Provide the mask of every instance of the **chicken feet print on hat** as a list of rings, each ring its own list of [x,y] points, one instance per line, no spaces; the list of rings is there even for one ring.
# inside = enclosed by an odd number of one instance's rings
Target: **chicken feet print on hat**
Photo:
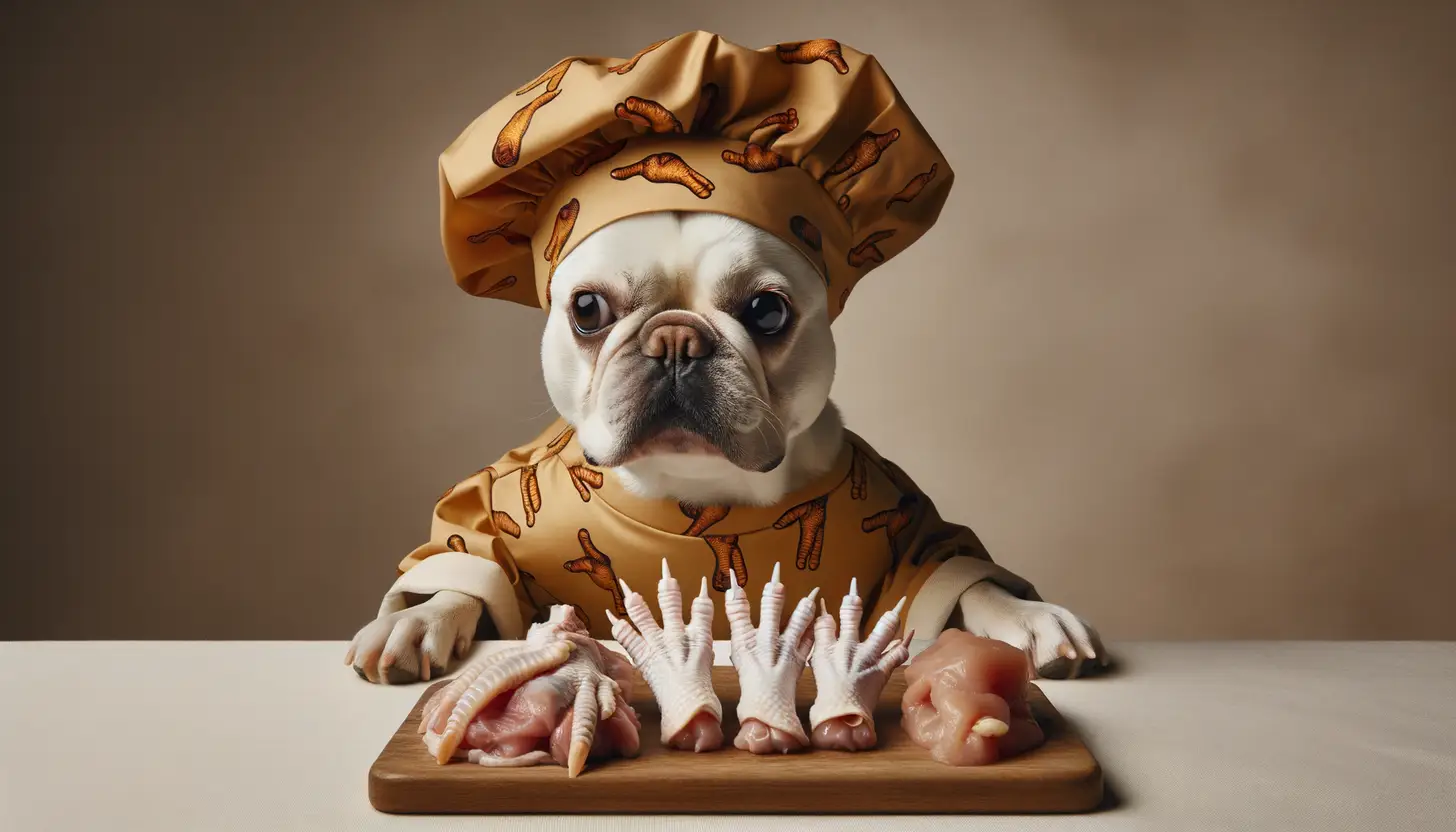
[[[918,240],[937,220],[955,178],[947,162],[876,58],[830,38],[788,41],[753,50],[707,32],[695,31],[649,44],[627,59],[576,55],[563,58],[481,114],[440,156],[442,240],[456,282],[474,295],[550,307],[553,270],[577,245],[616,219],[656,211],[710,211],[736,217],[784,240],[811,261],[826,285],[829,317],[837,316],[857,282]]]

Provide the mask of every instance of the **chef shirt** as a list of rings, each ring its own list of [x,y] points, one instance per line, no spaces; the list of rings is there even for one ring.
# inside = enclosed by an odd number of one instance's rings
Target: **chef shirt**
[[[624,617],[622,582],[643,595],[657,616],[656,589],[664,559],[688,596],[696,593],[704,577],[715,600],[714,639],[730,637],[720,597],[730,587],[730,571],[754,602],[778,563],[788,608],[817,586],[832,611],[855,578],[866,609],[865,630],[903,597],[908,599],[903,628],[931,638],[948,624],[962,592],[981,580],[992,580],[1019,598],[1038,598],[1030,583],[994,563],[971,529],[941,520],[932,502],[901,469],[848,430],[841,452],[829,470],[771,506],[694,505],[644,497],[629,490],[612,470],[589,465],[571,427],[559,420],[536,438],[450,488],[435,504],[430,537],[399,563],[399,577],[380,610],[383,615],[445,588],[480,597],[499,638],[519,638],[531,622],[544,620],[553,604],[573,605],[595,638],[612,638],[605,609]]]

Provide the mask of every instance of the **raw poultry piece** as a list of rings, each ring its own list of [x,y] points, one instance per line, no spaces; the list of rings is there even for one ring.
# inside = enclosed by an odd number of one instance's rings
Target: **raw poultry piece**
[[[810,658],[817,689],[815,701],[810,711],[811,741],[816,748],[855,751],[873,748],[877,743],[873,712],[891,672],[906,661],[911,633],[903,640],[894,638],[900,627],[900,613],[905,603],[903,598],[893,609],[883,615],[863,643],[857,641],[864,606],[857,591],[857,580],[851,579],[850,590],[841,602],[838,626],[821,601],[821,612],[814,624],[814,647]]]
[[[758,629],[754,629],[747,595],[730,569],[730,587],[725,598],[725,608],[730,625],[731,659],[739,675],[740,698],[737,713],[741,728],[734,741],[735,747],[757,754],[775,752],[786,753],[807,748],[809,741],[795,707],[795,691],[812,645],[812,635],[809,630],[818,588],[799,602],[782,634],[779,627],[784,592],[779,565],[775,564],[772,576],[763,591]]]
[[[487,655],[468,666],[425,704],[419,729],[430,752],[440,764],[461,757],[485,766],[517,766],[553,762],[566,766],[570,777],[577,777],[589,758],[637,755],[640,723],[628,701],[632,676],[629,663],[593,640],[571,606],[555,605],[547,621],[532,625],[523,644]]]
[[[664,559],[657,597],[664,622],[659,626],[642,596],[621,583],[630,624],[607,611],[614,638],[625,649],[653,692],[661,714],[661,736],[663,744],[676,749],[701,752],[718,749],[723,743],[721,703],[713,688],[711,672],[713,660],[712,629],[714,606],[704,577],[698,597],[692,602],[691,619],[684,628],[681,589]]]
[[[930,750],[932,758],[947,765],[982,765],[1019,754],[1040,744],[1045,737],[1033,717],[1026,699],[1029,669],[1025,652],[1004,642],[983,638],[958,630],[946,630],[905,669],[907,688],[902,700],[902,724],[913,741]]]

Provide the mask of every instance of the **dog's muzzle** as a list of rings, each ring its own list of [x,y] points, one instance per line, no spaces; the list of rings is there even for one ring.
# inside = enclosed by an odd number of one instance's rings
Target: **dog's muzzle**
[[[646,323],[639,334],[640,351],[642,355],[660,362],[669,379],[675,379],[690,372],[715,353],[717,342],[717,335],[703,318],[691,313],[675,310],[659,313]]]

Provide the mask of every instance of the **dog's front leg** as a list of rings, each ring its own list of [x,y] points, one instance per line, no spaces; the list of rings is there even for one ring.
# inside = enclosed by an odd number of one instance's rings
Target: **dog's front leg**
[[[982,580],[965,591],[959,599],[959,606],[965,630],[975,635],[1003,641],[1025,650],[1038,675],[1047,678],[1073,678],[1108,664],[1108,656],[1095,629],[1068,610],[1055,604],[1017,598],[992,581]]]
[[[443,674],[453,657],[462,657],[470,650],[483,607],[481,601],[467,594],[443,589],[420,604],[380,616],[362,627],[350,644],[344,661],[369,682],[395,684],[406,683]]]

